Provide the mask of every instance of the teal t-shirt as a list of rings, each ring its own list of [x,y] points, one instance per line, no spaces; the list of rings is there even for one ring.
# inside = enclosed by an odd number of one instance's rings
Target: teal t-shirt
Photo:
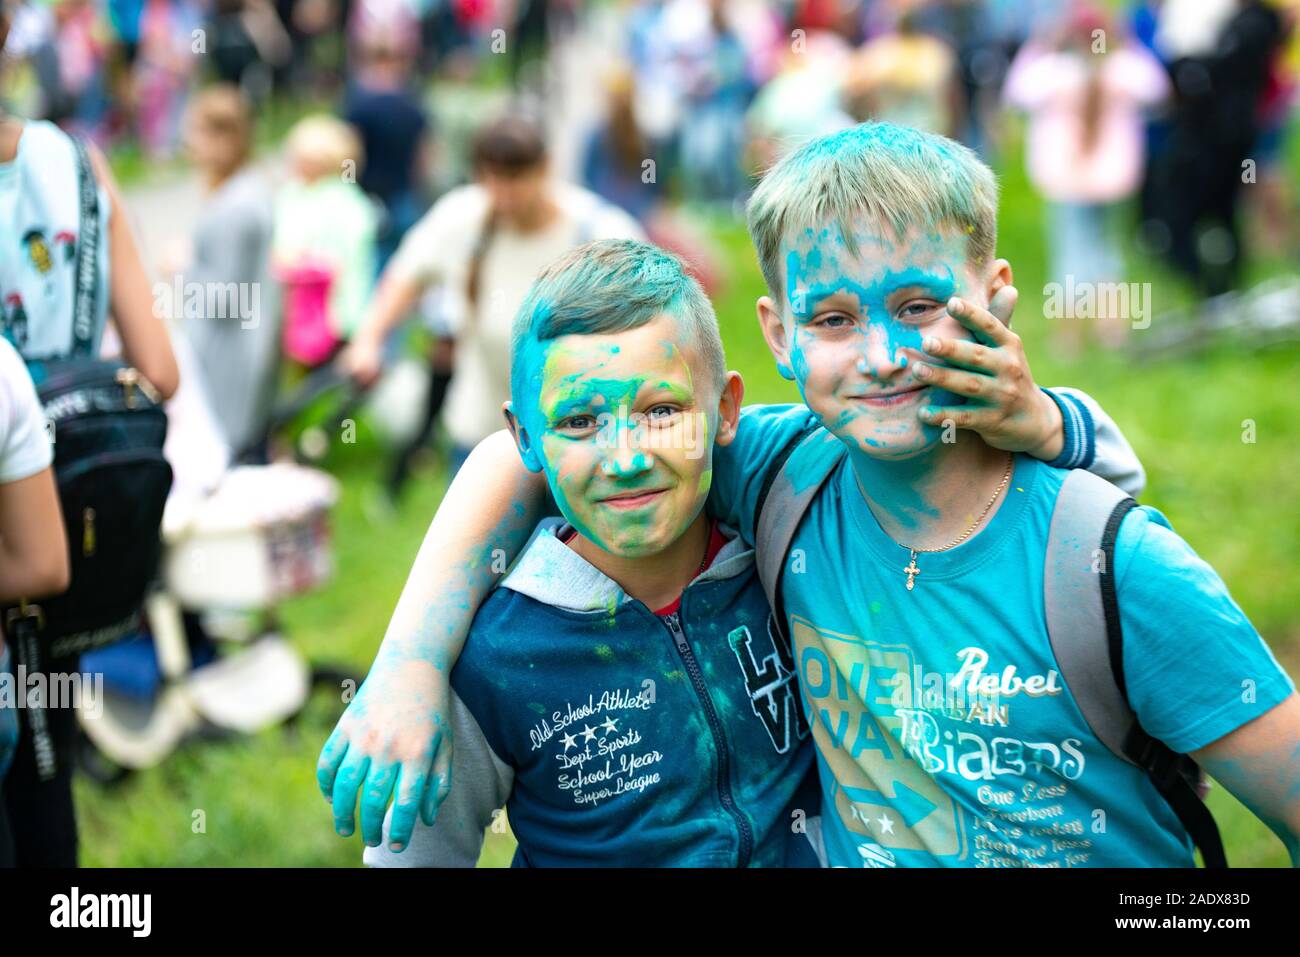
[[[832,866],[1192,866],[1190,837],[1143,772],[1112,754],[1092,733],[1057,669],[1045,623],[1043,567],[1051,515],[1065,472],[1018,455],[1008,492],[988,525],[974,538],[946,552],[920,555],[914,591],[905,588],[909,553],[885,534],[863,500],[846,457],[811,505],[787,556],[782,595],[803,702],[816,741],[822,789],[822,828],[828,860]],[[1217,576],[1151,507],[1130,511],[1117,537],[1115,561],[1129,699],[1144,729],[1180,753],[1202,748],[1282,702],[1295,687]],[[746,408],[735,442],[717,449],[711,509],[753,542],[754,511],[764,477],[781,449],[813,420],[803,406]]]

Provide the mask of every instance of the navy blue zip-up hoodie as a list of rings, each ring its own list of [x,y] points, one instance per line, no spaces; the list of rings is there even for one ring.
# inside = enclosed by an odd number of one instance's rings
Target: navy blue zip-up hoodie
[[[497,820],[503,803],[519,844],[515,866],[809,866],[817,864],[803,826],[819,807],[811,741],[787,650],[778,643],[751,551],[734,537],[684,592],[678,613],[659,617],[558,539],[553,526],[540,530],[510,574],[481,606],[452,677],[454,754],[451,792],[431,830],[418,823],[409,848],[396,855],[383,846],[366,851],[365,862],[379,866],[472,866],[478,858],[484,829]]]

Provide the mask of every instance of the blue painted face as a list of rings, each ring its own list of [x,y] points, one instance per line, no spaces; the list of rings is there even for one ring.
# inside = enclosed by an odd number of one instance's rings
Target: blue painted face
[[[831,432],[851,447],[877,459],[907,458],[933,447],[942,437],[942,429],[922,423],[917,416],[923,407],[961,404],[962,398],[927,385],[914,374],[917,361],[935,362],[920,350],[923,335],[969,339],[969,332],[947,313],[946,302],[955,294],[984,306],[984,291],[967,259],[967,239],[954,229],[922,231],[914,228],[901,238],[863,216],[853,222],[856,251],[851,253],[834,223],[790,237],[783,246],[786,300],[783,304],[788,351],[788,367],[805,401]]]
[[[679,539],[701,511],[711,485],[712,444],[720,411],[697,350],[687,344],[691,334],[670,315],[662,314],[643,326],[617,333],[563,336],[549,341],[520,343],[528,380],[511,407],[520,427],[517,439],[526,466],[545,473],[552,492],[566,519],[585,537],[612,555],[642,557],[660,552]]]

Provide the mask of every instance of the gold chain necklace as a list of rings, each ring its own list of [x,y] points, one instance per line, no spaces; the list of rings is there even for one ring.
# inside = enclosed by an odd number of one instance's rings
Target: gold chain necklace
[[[984,519],[1008,484],[1013,471],[1014,456],[1008,454],[1008,461],[1004,475],[989,501],[976,519],[957,539],[941,547],[928,549],[911,547],[899,544],[901,548],[908,548],[910,552],[909,563],[903,570],[907,576],[906,588],[910,593],[914,588],[915,578],[921,571],[916,564],[916,558],[919,553],[935,553],[945,551],[957,546],[969,538]]]

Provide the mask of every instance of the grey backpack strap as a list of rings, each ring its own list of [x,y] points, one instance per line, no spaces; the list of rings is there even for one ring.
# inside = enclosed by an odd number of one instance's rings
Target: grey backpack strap
[[[1201,796],[1202,773],[1191,757],[1177,753],[1143,729],[1129,703],[1123,664],[1123,638],[1115,576],[1115,545],[1123,518],[1137,504],[1125,492],[1089,472],[1074,469],[1066,476],[1057,499],[1050,527],[1044,573],[1044,600],[1049,637],[1061,676],[1095,735],[1119,758],[1142,769],[1174,812],[1201,853],[1206,868],[1228,867],[1219,829]]]
[[[758,498],[755,523],[755,539],[757,571],[776,622],[783,636],[786,632],[783,604],[780,600],[780,579],[795,532],[811,504],[846,453],[845,446],[821,426],[814,430],[796,436],[771,465]]]
[[[1128,762],[1124,744],[1136,719],[1112,668],[1101,576],[1111,573],[1102,540],[1112,514],[1128,494],[1088,471],[1074,469],[1067,474],[1057,498],[1049,530],[1044,572],[1044,600],[1049,637],[1062,677],[1095,735],[1113,752]]]

